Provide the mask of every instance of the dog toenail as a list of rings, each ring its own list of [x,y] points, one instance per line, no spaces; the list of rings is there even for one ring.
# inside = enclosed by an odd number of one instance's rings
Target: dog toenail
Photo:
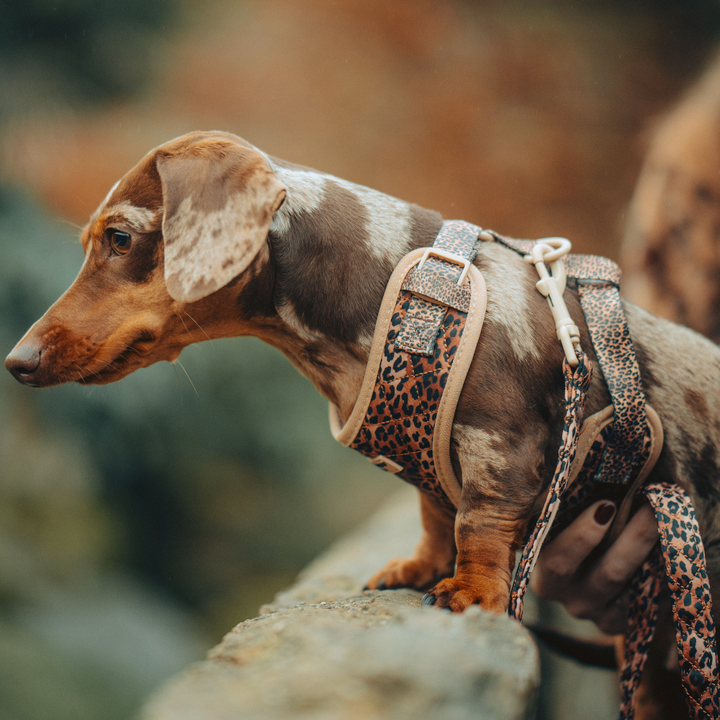
[[[435,604],[436,600],[435,596],[429,593],[427,593],[423,596],[422,600],[422,604],[431,606]]]

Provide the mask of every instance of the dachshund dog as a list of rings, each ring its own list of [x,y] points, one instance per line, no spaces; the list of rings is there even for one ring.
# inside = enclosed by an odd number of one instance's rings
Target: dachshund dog
[[[432,245],[443,221],[439,214],[323,173],[271,158],[237,136],[220,132],[184,135],[153,150],[112,188],[82,233],[85,261],[74,284],[27,333],[6,359],[6,367],[21,383],[38,388],[73,381],[85,384],[110,383],[160,360],[172,361],[191,343],[231,336],[255,335],[282,351],[338,409],[344,422],[353,409],[362,381],[383,292],[395,265],[411,250]],[[437,605],[459,612],[474,603],[498,614],[507,610],[515,556],[537,501],[549,484],[556,463],[563,422],[562,352],[546,300],[535,290],[536,272],[517,254],[497,243],[483,242],[474,262],[486,281],[488,297],[485,325],[454,416],[450,458],[463,490],[456,514],[438,508],[421,493],[422,537],[412,558],[393,560],[369,580],[369,587],[429,587]],[[648,400],[663,422],[666,443],[649,479],[677,483],[689,493],[699,516],[713,588],[720,579],[720,349],[694,332],[624,304]],[[567,289],[564,297],[587,355],[596,366],[586,405],[588,416],[611,402],[596,361],[576,291]]]

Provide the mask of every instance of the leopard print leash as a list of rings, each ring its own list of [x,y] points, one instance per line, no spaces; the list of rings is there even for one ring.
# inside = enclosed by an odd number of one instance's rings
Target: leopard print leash
[[[576,454],[579,432],[579,418],[584,407],[586,395],[592,379],[592,365],[588,363],[584,353],[577,352],[578,365],[573,368],[566,357],[563,362],[563,370],[565,381],[565,416],[561,445],[558,455],[558,461],[543,508],[524,549],[514,580],[509,611],[510,616],[522,623],[523,611],[523,601],[538,554],[560,508],[561,500],[569,484],[570,471]]]
[[[713,720],[720,717],[720,691],[718,685],[718,662],[711,593],[705,565],[705,557],[696,516],[690,499],[680,487],[666,483],[649,483],[642,490],[655,512],[660,534],[660,545],[645,562],[631,586],[629,623],[625,643],[625,655],[621,676],[621,718],[631,720],[634,716],[633,697],[639,683],[657,623],[663,576],[666,575],[671,596],[679,662],[686,702],[693,720]]]

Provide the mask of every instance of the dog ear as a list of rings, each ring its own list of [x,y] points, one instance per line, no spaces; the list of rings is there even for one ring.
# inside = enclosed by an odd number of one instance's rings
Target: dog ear
[[[164,273],[168,292],[173,299],[187,303],[201,299],[223,287],[245,270],[259,251],[265,241],[273,215],[285,197],[285,188],[272,171],[263,155],[256,150],[222,139],[201,139],[173,153],[158,153],[156,165],[161,180],[163,196]]]

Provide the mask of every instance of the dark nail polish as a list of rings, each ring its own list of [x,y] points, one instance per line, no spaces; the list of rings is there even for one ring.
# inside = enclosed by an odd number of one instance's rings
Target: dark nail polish
[[[596,510],[594,514],[594,519],[597,524],[601,525],[605,525],[609,523],[615,514],[615,504],[608,502],[600,505]]]

